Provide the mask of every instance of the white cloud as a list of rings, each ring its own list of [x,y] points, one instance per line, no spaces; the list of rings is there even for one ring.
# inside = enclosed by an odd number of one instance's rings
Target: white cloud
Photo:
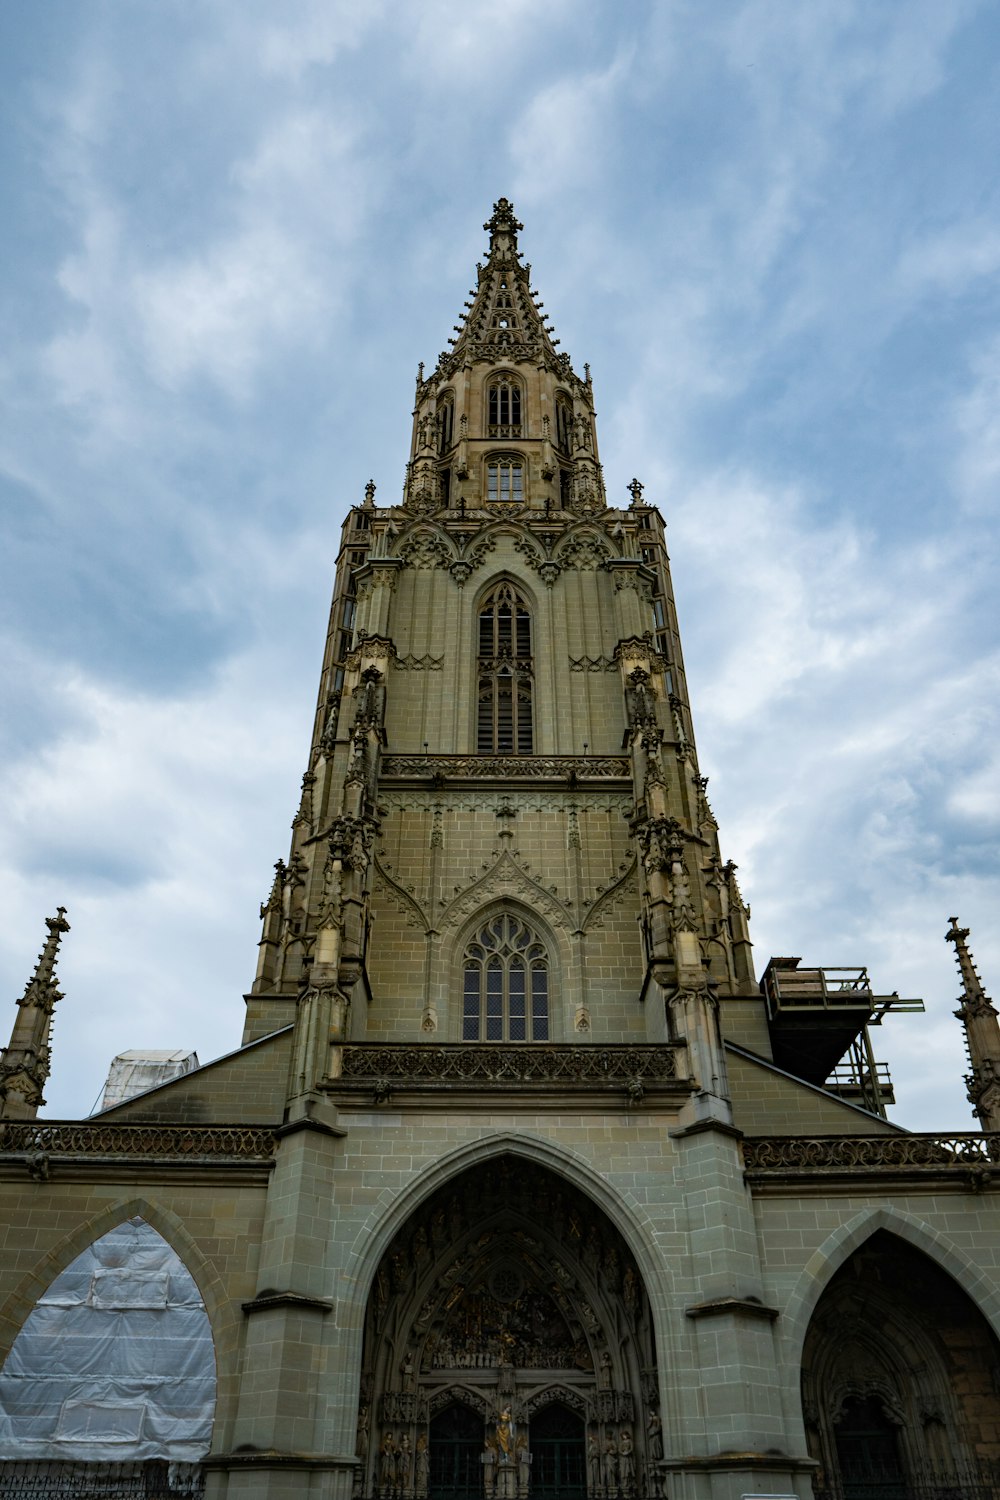
[[[330,312],[330,289],[295,238],[271,225],[262,225],[221,241],[181,263],[136,272],[130,290],[151,372],[160,383],[171,387],[198,375],[213,380],[234,399],[251,393],[257,375],[276,341],[310,334]]]
[[[65,903],[73,929],[65,943],[60,968],[66,999],[58,1008],[53,1089],[63,1114],[89,1109],[113,1054],[128,1046],[195,1046],[204,1061],[239,1042],[240,994],[252,977],[257,901],[266,891],[271,863],[284,849],[294,804],[294,767],[305,755],[309,708],[259,642],[252,653],[231,661],[207,688],[185,697],[157,698],[127,694],[77,674],[63,683],[50,663],[43,669],[65,730],[37,755],[8,767],[2,779],[5,880],[16,900],[2,939],[6,971],[28,974],[43,913]],[[263,673],[271,698],[265,718],[256,689]],[[237,960],[232,938],[242,932],[243,958]],[[17,883],[11,878],[17,865],[25,872]]]
[[[970,511],[996,512],[1000,503],[1000,335],[977,351],[972,361],[973,384],[956,403],[955,416],[958,444],[956,481],[959,493]]]

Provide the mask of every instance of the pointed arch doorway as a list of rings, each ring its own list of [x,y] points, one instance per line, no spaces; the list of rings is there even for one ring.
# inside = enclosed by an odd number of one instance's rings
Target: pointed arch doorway
[[[623,1500],[647,1491],[648,1464],[661,1456],[646,1453],[646,1432],[659,1432],[659,1401],[650,1306],[636,1264],[619,1229],[590,1198],[546,1167],[506,1154],[469,1169],[445,1185],[418,1209],[389,1246],[376,1273],[366,1310],[356,1495],[386,1500]]]
[[[802,1377],[803,1414],[811,1454],[819,1464],[817,1494],[839,1500],[907,1500],[911,1495],[960,1497],[964,1500],[980,1500],[1000,1494],[1000,1394],[993,1371],[1000,1369],[1000,1345],[980,1311],[959,1284],[926,1254],[887,1230],[879,1229],[832,1276],[817,1303],[804,1343]]]

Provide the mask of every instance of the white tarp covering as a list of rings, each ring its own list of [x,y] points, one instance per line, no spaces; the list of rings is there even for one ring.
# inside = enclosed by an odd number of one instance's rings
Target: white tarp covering
[[[107,1461],[160,1458],[188,1463],[203,1457],[210,1445],[216,1387],[214,1349],[207,1315],[193,1279],[167,1242],[139,1217],[122,1224],[94,1243],[55,1279],[27,1319],[0,1374],[0,1459],[83,1459]]]
[[[131,1050],[118,1055],[112,1060],[99,1109],[105,1110],[191,1071],[199,1066],[197,1053],[178,1048],[172,1051],[162,1050]]]

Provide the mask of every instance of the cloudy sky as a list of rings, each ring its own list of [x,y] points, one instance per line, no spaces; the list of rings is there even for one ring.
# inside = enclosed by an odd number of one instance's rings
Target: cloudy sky
[[[998,492],[1000,488],[1000,13],[986,0],[628,0],[416,0],[10,1],[0,8],[2,228],[0,715],[0,989],[9,1022],[56,904],[69,908],[48,1114],[65,1118],[93,1107],[112,1056],[124,1048],[193,1046],[204,1061],[237,1045],[272,862],[285,853],[307,746],[340,519],[373,476],[383,503],[400,495],[416,363],[437,359],[473,281],[493,200],[506,193],[526,226],[520,242],[564,349],[593,368],[606,482],[616,504],[635,473],[666,516],[702,763],[726,854],[739,864],[760,968],[772,952],[829,964],[868,963],[878,989],[926,998],[927,1016],[900,1016],[874,1035],[897,1083],[897,1119],[914,1129],[970,1128],[947,917],[967,923],[985,984],[1000,992]]]

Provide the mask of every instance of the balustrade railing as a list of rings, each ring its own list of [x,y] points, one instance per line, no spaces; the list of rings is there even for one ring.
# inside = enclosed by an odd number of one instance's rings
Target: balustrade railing
[[[274,1155],[275,1131],[272,1127],[249,1126],[214,1126],[166,1124],[115,1123],[96,1120],[77,1122],[35,1120],[21,1121],[0,1121],[0,1155],[40,1153],[59,1158],[100,1156],[174,1158],[188,1160],[203,1158],[265,1160]]]
[[[205,1488],[204,1469],[198,1463],[173,1463],[163,1460],[94,1463],[59,1460],[0,1460],[0,1496],[10,1500],[200,1500]]]
[[[744,1164],[749,1174],[762,1176],[792,1172],[823,1172],[848,1169],[880,1170],[888,1172],[903,1170],[925,1170],[929,1173],[949,1169],[1000,1169],[1000,1133],[969,1133],[947,1134],[909,1134],[747,1137],[743,1142]]]

